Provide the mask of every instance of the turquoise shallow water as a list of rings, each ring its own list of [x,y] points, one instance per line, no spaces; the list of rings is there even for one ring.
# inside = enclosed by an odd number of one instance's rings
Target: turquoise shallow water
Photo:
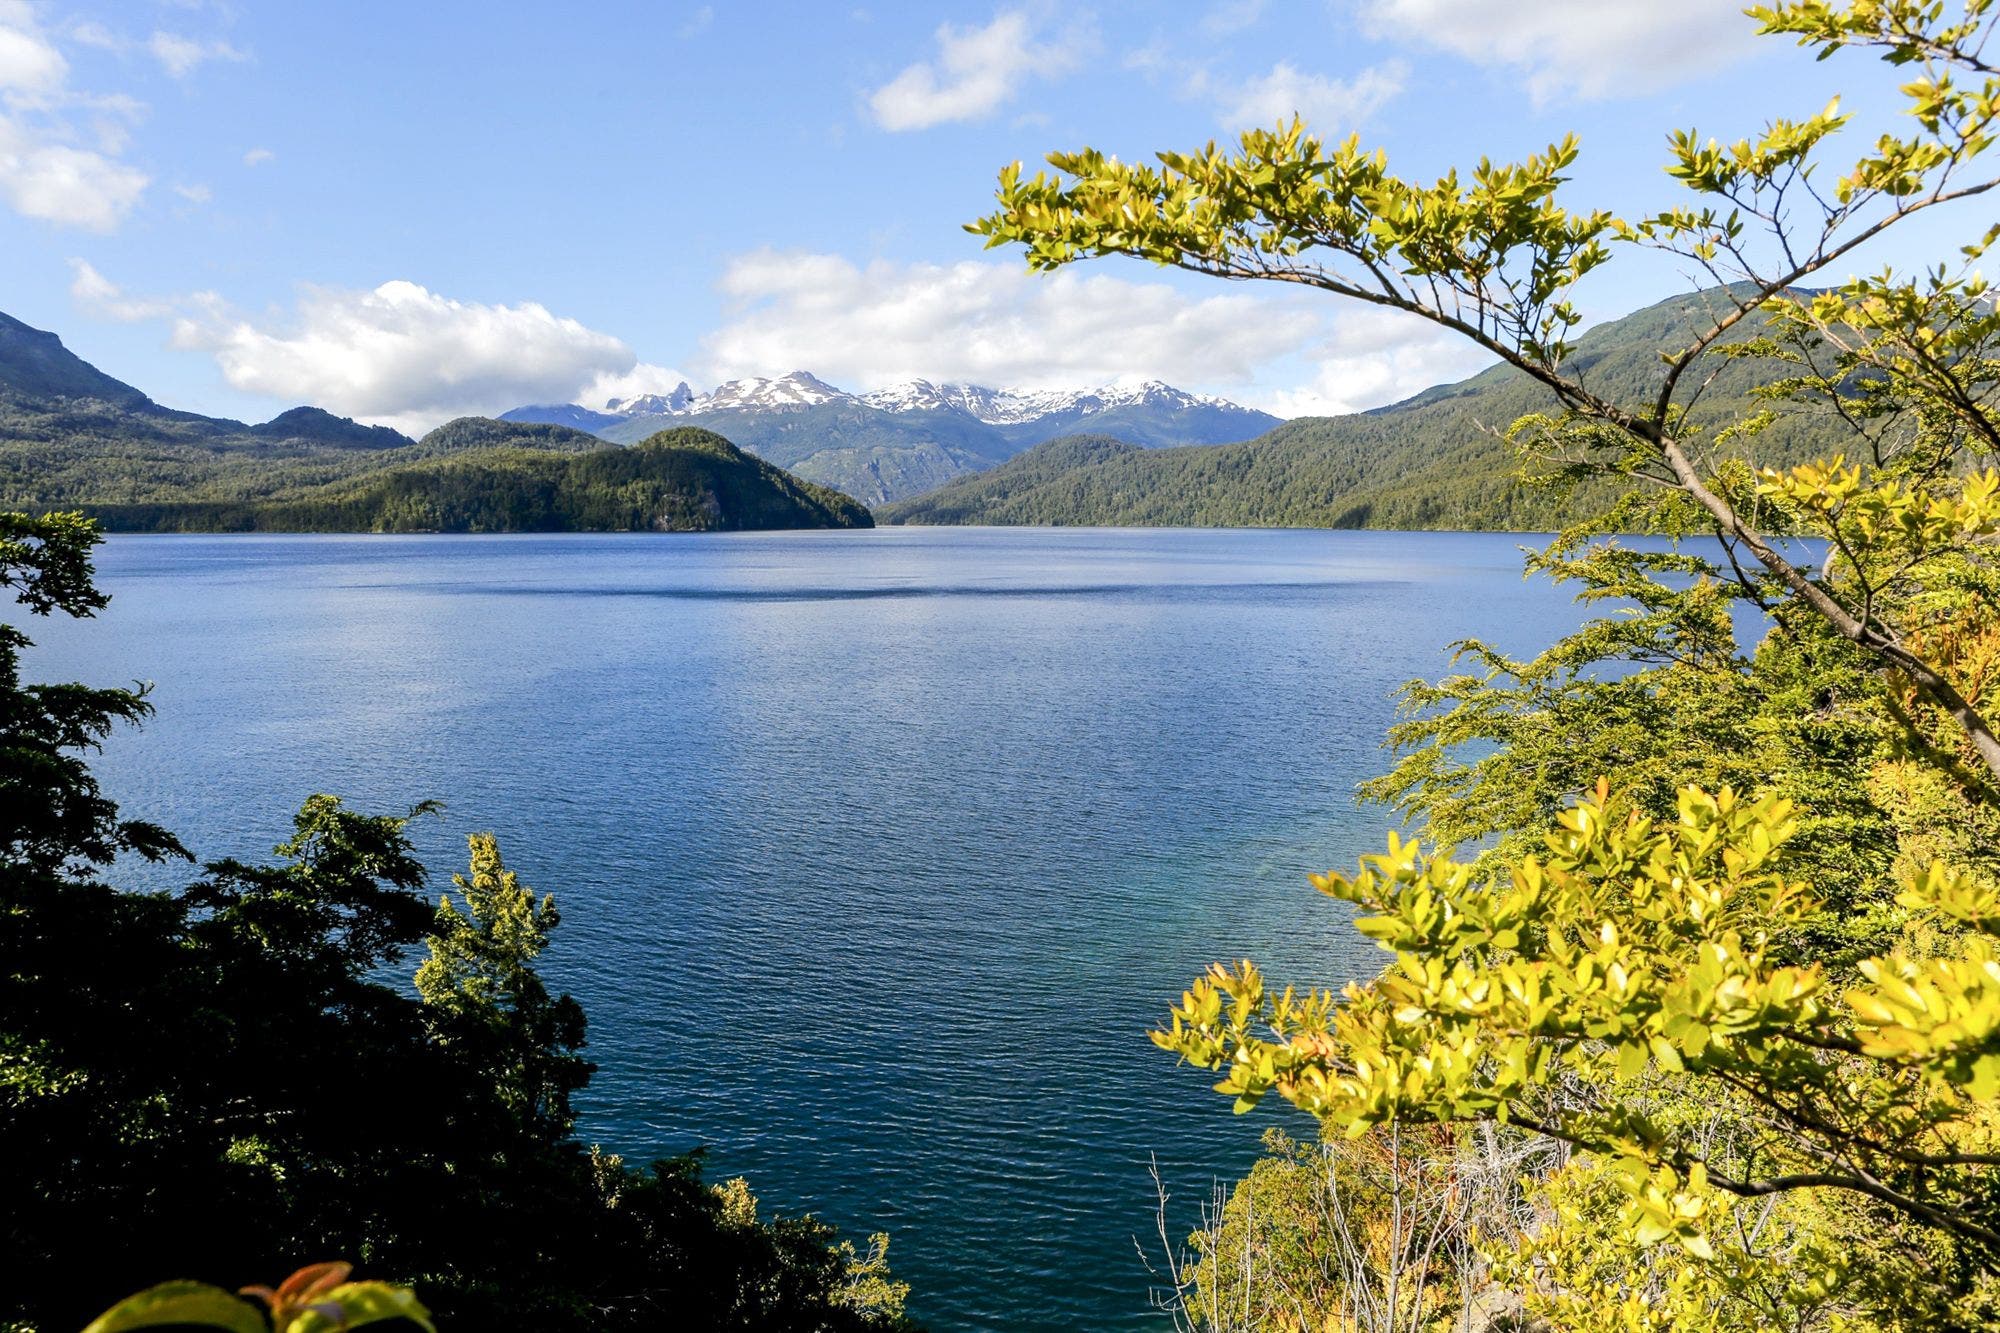
[[[914,1309],[937,1331],[1139,1329],[1158,1325],[1136,1241],[1154,1244],[1152,1158],[1173,1191],[1173,1230],[1184,1233],[1213,1180],[1241,1173],[1277,1112],[1240,1118],[1143,1035],[1208,961],[1252,955],[1282,977],[1333,984],[1374,968],[1372,951],[1304,878],[1379,847],[1385,812],[1353,808],[1354,783],[1378,771],[1397,683],[1445,671],[1444,645],[1467,634],[1526,652],[1578,621],[1560,592],[1520,578],[1519,538],[1499,535],[1228,531],[890,529],[870,532],[706,536],[114,537],[99,562],[114,605],[94,623],[33,623],[32,677],[155,682],[156,720],[110,741],[99,770],[128,813],[165,822],[205,858],[264,854],[302,796],[327,789],[373,809],[441,798],[448,812],[418,831],[439,878],[462,858],[464,831],[490,828],[527,882],[557,894],[565,919],[546,971],[587,1005],[598,1075],[586,1100],[586,1135],[634,1159],[710,1144],[716,1177],[744,1173],[767,1206],[893,1233],[893,1266],[916,1286]]]

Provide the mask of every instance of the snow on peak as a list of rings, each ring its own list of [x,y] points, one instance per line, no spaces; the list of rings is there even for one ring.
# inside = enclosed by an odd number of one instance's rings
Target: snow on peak
[[[936,410],[956,406],[937,386],[926,380],[918,379],[861,395],[860,402],[883,411],[900,412]]]
[[[1017,390],[958,383],[935,384],[925,380],[915,380],[863,395],[860,401],[884,411],[897,412],[956,409],[991,425],[1013,425],[1056,414],[1090,415],[1116,407],[1147,406],[1179,411],[1200,407],[1247,410],[1218,397],[1188,393],[1156,380],[1123,380],[1090,389]]]
[[[625,415],[673,415],[686,413],[695,400],[695,396],[687,382],[682,381],[668,394],[647,394],[626,398],[612,398],[606,405],[607,412]]]
[[[795,411],[831,402],[857,402],[888,413],[958,411],[986,424],[1000,426],[1029,423],[1054,415],[1086,417],[1115,408],[1139,406],[1175,411],[1203,408],[1250,411],[1219,397],[1187,393],[1157,380],[1123,379],[1089,389],[1000,389],[965,383],[939,383],[917,379],[856,396],[829,385],[808,371],[796,370],[779,377],[749,377],[728,381],[707,394],[695,394],[684,381],[673,392],[610,400],[605,410],[618,415],[690,416],[717,411]]]
[[[699,412],[746,409],[794,410],[832,401],[852,398],[848,394],[825,383],[807,371],[796,370],[776,379],[755,377],[730,381],[718,387],[714,392],[696,400],[691,410]]]

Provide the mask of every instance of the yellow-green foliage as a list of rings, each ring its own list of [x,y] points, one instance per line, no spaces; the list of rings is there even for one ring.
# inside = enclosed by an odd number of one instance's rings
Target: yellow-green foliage
[[[1832,53],[1846,46],[1875,51],[1906,70],[1906,135],[1882,134],[1842,169],[1825,160],[1848,121],[1837,102],[1726,142],[1683,129],[1670,135],[1667,171],[1692,200],[1640,218],[1565,202],[1567,177],[1582,151],[1574,135],[1512,165],[1489,160],[1427,183],[1394,175],[1383,151],[1317,137],[1300,120],[1136,164],[1088,148],[1049,155],[1054,172],[1001,171],[995,210],[971,225],[993,245],[1018,244],[1031,268],[1051,269],[1093,256],[1126,255],[1224,278],[1281,281],[1408,313],[1460,334],[1543,388],[1551,409],[1522,418],[1509,435],[1546,481],[1616,480],[1612,512],[1595,516],[1599,534],[1616,523],[1720,537],[1737,592],[1771,609],[1814,615],[1902,679],[1961,731],[1974,760],[2000,781],[2000,736],[1933,646],[1920,641],[1922,581],[1951,569],[1983,571],[1995,479],[1966,456],[2000,448],[1993,407],[2000,328],[1974,264],[2000,233],[1984,215],[1957,271],[1944,266],[1916,278],[1851,279],[1836,267],[1875,236],[1921,212],[1975,200],[2000,182],[1978,174],[2000,118],[2000,71],[1985,58],[1992,4],[1971,0],[1949,19],[1943,3],[1786,3],[1750,11],[1762,29]],[[1669,253],[1701,275],[1705,310],[1694,329],[1660,348],[1658,376],[1640,385],[1606,384],[1573,368],[1574,285],[1627,246]],[[1868,466],[1779,470],[1754,454],[1754,442],[1790,412],[1817,412],[1853,437]],[[1756,357],[1778,376],[1754,411],[1704,398],[1721,367]],[[1825,532],[1847,564],[1836,578],[1800,562],[1767,535],[1800,524]],[[1801,290],[1813,279],[1836,283],[1828,294]]]
[[[217,1328],[233,1333],[328,1333],[395,1319],[435,1332],[427,1311],[408,1289],[373,1281],[349,1282],[350,1265],[336,1262],[302,1268],[276,1288],[246,1286],[239,1295],[198,1282],[168,1282],[129,1297],[92,1322],[83,1333],[117,1333],[160,1326]]]
[[[1389,954],[1382,976],[1342,992],[1274,990],[1248,961],[1197,980],[1156,1041],[1220,1075],[1241,1109],[1276,1091],[1344,1137],[1426,1122],[1504,1124],[1572,1147],[1576,1160],[1529,1191],[1544,1217],[1495,1269],[1532,1288],[1542,1316],[1562,1328],[1947,1326],[1981,1321],[2000,1254],[1995,1104],[2000,1088],[2000,908],[1991,877],[2000,770],[2000,569],[1990,557],[2000,525],[2000,313],[1975,265],[2000,236],[1986,205],[2000,99],[1993,0],[1799,0],[1750,11],[1760,28],[1829,55],[1852,47],[1900,70],[1903,127],[1830,162],[1848,118],[1837,102],[1732,138],[1672,133],[1666,167],[1689,201],[1639,218],[1569,202],[1576,138],[1521,161],[1414,182],[1356,139],[1331,144],[1296,122],[1137,165],[1088,149],[1051,155],[1052,173],[1001,172],[996,210],[973,228],[1041,269],[1116,253],[1228,278],[1282,281],[1405,312],[1457,332],[1547,391],[1549,405],[1508,432],[1538,479],[1609,488],[1611,508],[1582,515],[1535,564],[1614,611],[1526,662],[1467,643],[1475,673],[1411,690],[1401,764],[1369,791],[1418,817],[1442,845],[1486,844],[1467,860],[1395,838],[1355,874],[1317,880]],[[1573,284],[1629,247],[1667,252],[1699,276],[1701,317],[1661,345],[1654,379],[1607,383],[1575,369]],[[1916,214],[1960,204],[1974,225],[1958,257],[1914,275],[1852,276],[1850,255]],[[1845,442],[1809,464],[1765,449],[1779,421],[1814,413]],[[1716,539],[1720,548],[1635,551],[1607,537],[1637,528]],[[1747,361],[1768,372],[1752,403],[1705,394],[1726,366]],[[1735,639],[1752,608],[1773,632],[1753,653]],[[1798,532],[1824,539],[1827,558],[1777,539]]]
[[[1793,1197],[1745,1202],[1712,1190],[1703,1200],[1716,1245],[1706,1260],[1675,1246],[1637,1247],[1618,1219],[1619,1188],[1614,1174],[1585,1157],[1529,1186],[1538,1221],[1516,1244],[1490,1247],[1494,1281],[1520,1295],[1527,1314],[1565,1333],[1675,1333],[1694,1328],[1716,1333],[1757,1333],[1776,1328],[1799,1330],[1826,1327],[1843,1312],[1837,1293],[1848,1284],[1849,1263],[1816,1225],[1812,1210]]]
[[[1908,880],[1899,901],[1938,943],[1930,952],[1904,948],[1860,962],[1851,975],[1773,957],[1773,941],[1816,909],[1812,890],[1785,875],[1785,847],[1796,827],[1788,801],[1684,789],[1674,821],[1609,816],[1603,787],[1562,815],[1540,855],[1521,857],[1492,876],[1395,836],[1355,874],[1316,877],[1320,890],[1359,909],[1356,927],[1395,956],[1381,977],[1341,993],[1273,991],[1253,964],[1214,968],[1190,988],[1155,1041],[1198,1065],[1223,1071],[1217,1087],[1245,1109],[1273,1090],[1350,1137],[1382,1123],[1499,1121],[1528,1127],[1593,1153],[1620,1194],[1620,1231],[1641,1246],[1669,1240],[1696,1258],[1711,1259],[1732,1212],[1719,1201],[1802,1191],[1853,1193],[1913,1226],[2000,1254],[2000,1215],[1992,1198],[1993,1119],[2000,1090],[2000,895],[1990,883],[1941,863]],[[1737,1112],[1725,1128],[1690,1108]]]

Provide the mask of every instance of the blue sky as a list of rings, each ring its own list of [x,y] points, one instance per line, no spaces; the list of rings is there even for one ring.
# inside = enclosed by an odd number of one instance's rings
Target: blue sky
[[[1871,127],[1894,105],[1893,76],[1860,57],[1817,64],[1785,42],[1758,38],[1727,0],[1550,0],[1534,7],[1473,0],[906,5],[583,3],[563,7],[484,0],[0,0],[0,306],[172,406],[257,420],[302,401],[413,431],[468,412],[807,368],[847,389],[917,377],[1053,387],[1148,375],[1290,414],[1374,406],[1479,364],[1429,329],[1302,293],[1222,284],[1119,261],[1034,278],[960,229],[988,205],[997,167],[1086,142],[1132,158],[1300,112],[1328,135],[1357,130],[1413,175],[1534,150],[1573,127],[1586,142],[1574,198],[1632,214],[1675,197],[1660,170],[1664,132],[1677,125],[1734,137],[1775,114],[1809,114],[1837,90]],[[1684,286],[1673,265],[1643,255],[1611,268],[1584,293],[1592,315],[1612,316]],[[1863,261],[1924,262],[1979,228],[1970,216],[1908,237]]]

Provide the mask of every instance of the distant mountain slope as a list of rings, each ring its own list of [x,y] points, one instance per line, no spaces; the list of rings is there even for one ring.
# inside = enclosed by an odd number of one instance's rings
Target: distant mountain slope
[[[710,431],[683,428],[658,434],[630,447],[530,448],[500,445],[452,451],[255,501],[219,501],[89,506],[91,512],[120,530],[459,532],[639,531],[692,532],[873,526],[867,509],[844,495],[803,481],[743,451]],[[463,429],[478,418],[451,423]]]
[[[866,510],[848,498],[790,476],[706,432],[681,430],[629,450],[567,426],[461,417],[416,440],[309,407],[294,408],[259,426],[170,410],[71,354],[56,337],[0,315],[0,509],[84,508],[115,529],[292,530],[731,529],[782,526],[855,526],[870,523]]]
[[[1102,448],[1026,453],[1002,467],[877,511],[884,522],[1145,526],[1297,526],[1540,530],[1559,525],[1567,515],[1550,493],[1516,486],[1511,448],[1484,428],[1503,428],[1522,415],[1556,408],[1548,391],[1507,367],[1496,367],[1459,383],[1434,388],[1393,406],[1343,417],[1297,419],[1246,443],[1150,450]],[[1697,294],[1660,303],[1585,333],[1570,364],[1596,392],[1614,400],[1637,403],[1660,383],[1659,350],[1679,345],[1696,332],[1704,296]],[[1703,411],[1720,419],[1752,407],[1751,389],[1774,368],[1739,360],[1725,364],[1704,394]],[[1821,443],[1814,419],[1787,418],[1760,439],[1759,448],[1772,456],[1802,455]],[[1754,332],[1754,320],[1738,336]]]
[[[314,407],[302,406],[287,411],[265,423],[250,428],[249,433],[262,439],[307,441],[345,448],[378,450],[396,448],[410,443],[408,437],[388,427],[367,426]]]
[[[68,505],[86,500],[116,501],[222,484],[239,493],[255,493],[266,476],[312,460],[327,476],[351,469],[384,450],[411,446],[408,438],[393,430],[365,426],[310,407],[295,408],[259,426],[164,408],[137,389],[98,370],[65,348],[58,337],[0,314],[0,506],[23,507]]]
[[[1096,497],[1086,495],[1099,468],[1145,452],[1141,447],[1106,435],[1073,435],[1042,443],[984,472],[960,477],[932,492],[877,509],[877,518],[888,524],[1015,525],[1039,521],[1017,516],[1028,511],[1014,502],[1017,496],[1035,496],[1038,507],[1061,512],[1085,512]]]
[[[1155,381],[1079,391],[1019,391],[919,380],[862,395],[847,394],[803,370],[783,376],[732,381],[705,395],[694,395],[684,383],[671,394],[613,402],[603,413],[573,405],[523,407],[503,414],[503,419],[571,424],[616,442],[629,442],[671,425],[693,424],[718,431],[771,461],[872,503],[885,503],[926,491],[965,473],[981,471],[1041,441],[1078,431],[1109,432],[1147,447],[1248,439],[1279,424],[1280,418],[1219,399],[1191,394]]]
[[[961,413],[948,411],[890,414],[845,395],[775,411],[753,404],[677,416],[640,415],[598,432],[605,439],[625,443],[671,425],[692,424],[720,433],[774,463],[872,504],[933,488],[959,474],[989,467],[1012,452],[996,430]]]
[[[501,413],[497,420],[513,423],[536,423],[556,425],[593,433],[600,428],[616,424],[625,418],[617,414],[595,411],[573,404],[554,405],[528,405]]]
[[[5,314],[0,314],[0,394],[34,400],[91,399],[133,410],[155,409],[156,405],[140,391],[105,374],[68,351],[55,334],[33,328]]]

